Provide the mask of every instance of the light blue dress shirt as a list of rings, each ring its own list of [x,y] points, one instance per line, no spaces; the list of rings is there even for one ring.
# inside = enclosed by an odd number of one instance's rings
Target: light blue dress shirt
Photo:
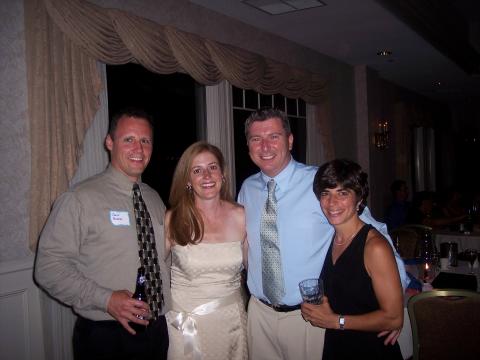
[[[277,216],[277,223],[285,286],[285,295],[281,303],[288,305],[295,305],[302,302],[298,284],[303,279],[319,277],[331,241],[334,234],[334,228],[328,222],[313,191],[313,180],[318,168],[297,162],[292,158],[287,167],[274,178],[277,185],[276,190],[276,195],[278,207]],[[246,212],[247,234],[249,246],[248,255],[248,278],[247,283],[251,294],[260,299],[266,300],[263,290],[262,281],[262,267],[260,237],[260,227],[261,213],[266,201],[267,193],[267,182],[271,179],[261,172],[251,176],[244,181],[238,196],[238,202],[244,206]],[[385,224],[375,221],[372,217],[368,208],[365,208],[360,218],[363,222],[371,224],[377,229],[392,243]],[[403,288],[408,285],[408,279],[403,262],[395,251],[396,259]]]

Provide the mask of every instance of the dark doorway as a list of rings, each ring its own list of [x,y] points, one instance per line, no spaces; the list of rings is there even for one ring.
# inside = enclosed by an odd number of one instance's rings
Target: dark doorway
[[[107,65],[108,106],[110,116],[123,108],[131,106],[141,108],[153,116],[155,124],[154,147],[150,163],[142,176],[142,181],[148,184],[158,192],[167,206],[169,193],[174,170],[179,158],[185,149],[199,138],[195,104],[197,83],[188,75],[176,73],[168,75],[157,74],[149,71],[140,65],[136,64],[127,64],[123,65]]]

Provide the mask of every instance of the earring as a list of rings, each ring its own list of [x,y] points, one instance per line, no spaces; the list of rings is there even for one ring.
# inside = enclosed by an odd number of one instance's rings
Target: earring
[[[224,177],[222,174],[222,183],[225,183],[226,181],[225,175]]]
[[[189,182],[186,186],[186,190],[190,192],[192,191],[192,186]]]

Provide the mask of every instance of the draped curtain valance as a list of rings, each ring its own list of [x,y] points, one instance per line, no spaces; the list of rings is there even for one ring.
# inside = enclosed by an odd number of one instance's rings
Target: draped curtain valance
[[[310,103],[319,103],[325,93],[325,80],[313,73],[288,66],[236,47],[223,44],[181,31],[173,27],[161,25],[126,12],[114,9],[105,9],[84,1],[74,0],[44,0],[48,15],[64,34],[91,57],[108,64],[121,64],[129,62],[137,62],[153,72],[168,74],[180,71],[186,72],[198,82],[205,85],[213,85],[224,79],[241,88],[252,89],[266,94],[281,93],[288,97],[301,98]]]
[[[25,0],[26,46],[28,93],[28,106],[32,152],[32,177],[30,213],[30,244],[33,249],[55,198],[66,189],[76,169],[84,136],[99,106],[98,97],[103,85],[95,65],[96,61],[112,64],[139,63],[151,71],[164,74],[186,72],[203,85],[213,85],[224,79],[241,88],[252,89],[265,94],[280,93],[288,97],[301,98],[312,104],[321,103],[326,97],[326,82],[319,75],[289,66],[236,47],[223,44],[150,21],[120,10],[103,8],[82,0]]]

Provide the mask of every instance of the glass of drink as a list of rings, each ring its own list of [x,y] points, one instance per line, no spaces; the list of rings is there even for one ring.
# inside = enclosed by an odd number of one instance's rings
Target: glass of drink
[[[473,249],[466,249],[464,253],[465,258],[469,261],[469,264],[470,274],[475,274],[473,270],[473,266],[478,255],[478,254],[477,250]]]
[[[304,302],[314,304],[320,304],[322,301],[324,291],[323,286],[323,281],[320,279],[305,279],[299,283],[299,287],[302,298]]]

